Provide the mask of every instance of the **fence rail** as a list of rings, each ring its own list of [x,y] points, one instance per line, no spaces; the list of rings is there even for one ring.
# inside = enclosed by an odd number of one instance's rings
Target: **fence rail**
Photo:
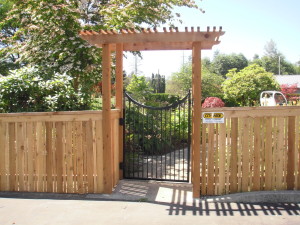
[[[238,192],[256,191],[265,190],[287,190],[300,189],[300,107],[246,107],[242,108],[217,108],[203,109],[203,112],[224,112],[225,118],[225,123],[221,124],[202,124],[201,149],[200,183],[202,195],[219,195]]]
[[[85,111],[81,112],[18,113],[10,114],[0,114],[0,191],[18,191],[41,192],[74,193],[102,193],[104,188],[103,165],[102,111]],[[118,143],[119,137],[119,124],[120,110],[112,110],[112,126],[113,146],[111,162],[112,168],[105,168],[112,170],[113,182],[115,185],[119,179],[119,147]]]

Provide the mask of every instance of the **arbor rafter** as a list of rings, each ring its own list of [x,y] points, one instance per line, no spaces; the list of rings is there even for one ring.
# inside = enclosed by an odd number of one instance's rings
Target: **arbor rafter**
[[[220,43],[219,37],[225,33],[220,26],[218,31],[215,26],[211,31],[209,26],[205,31],[200,31],[200,27],[195,28],[191,27],[190,32],[187,27],[185,31],[181,32],[176,28],[169,28],[169,32],[166,28],[163,28],[163,32],[159,32],[156,28],[152,29],[141,29],[141,31],[137,31],[136,29],[123,29],[118,32],[114,30],[100,30],[99,32],[91,31],[81,31],[79,34],[81,38],[87,41],[92,45],[99,47],[101,47],[105,44],[111,44],[112,50],[116,49],[116,44],[121,43],[123,44],[123,51],[136,51],[159,50],[191,50],[192,48],[193,42],[201,42],[202,49],[212,49],[213,46]]]

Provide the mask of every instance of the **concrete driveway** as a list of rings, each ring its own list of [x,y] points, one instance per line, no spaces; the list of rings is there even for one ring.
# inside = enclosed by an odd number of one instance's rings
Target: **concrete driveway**
[[[272,192],[239,194],[215,197],[209,197],[201,199],[195,199],[191,198],[191,187],[187,184],[175,184],[155,182],[127,181],[123,180],[118,186],[112,195],[102,195],[90,194],[86,195],[60,194],[32,193],[14,193],[0,192],[0,225],[22,224],[26,225],[75,224],[123,224],[137,225],[160,224],[180,225],[185,224],[191,225],[196,224],[272,224],[300,224],[300,210],[299,191],[291,192]]]

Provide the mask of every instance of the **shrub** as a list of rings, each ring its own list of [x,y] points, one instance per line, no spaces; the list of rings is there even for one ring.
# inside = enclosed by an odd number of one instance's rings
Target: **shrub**
[[[297,83],[293,84],[290,84],[292,85],[286,84],[284,84],[280,85],[281,92],[283,93],[288,100],[291,100],[289,99],[293,96],[291,95],[297,91]]]
[[[45,79],[36,68],[24,67],[11,73],[11,75],[4,77],[0,77],[0,112],[4,113],[17,112],[37,112],[52,111],[75,110],[87,109],[88,104],[84,102],[81,91],[75,91],[72,85],[72,79],[70,76],[58,74],[53,75],[51,79]]]
[[[222,87],[223,87],[224,95],[225,100],[239,106],[253,106],[259,103],[259,97],[261,92],[267,90],[279,90],[279,85],[272,74],[265,71],[265,69],[256,64],[253,64],[237,72],[236,68],[228,71],[227,75],[227,79],[223,82]]]
[[[146,99],[145,105],[157,107],[161,107],[170,105],[180,100],[179,97],[179,96],[171,94],[163,93],[152,93],[150,94],[149,94],[145,97]]]
[[[202,105],[203,108],[207,108],[220,107],[224,107],[225,105],[225,104],[220,98],[214,97],[208,97],[208,99],[207,97]]]

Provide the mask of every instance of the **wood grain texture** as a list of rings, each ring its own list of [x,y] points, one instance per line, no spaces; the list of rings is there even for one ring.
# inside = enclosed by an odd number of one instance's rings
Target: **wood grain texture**
[[[200,157],[201,151],[200,146],[201,140],[200,142],[201,134],[201,119],[202,115],[201,98],[201,42],[193,42],[192,59],[192,95],[193,101],[192,126],[192,162],[193,160],[192,167],[192,175],[193,193],[193,197],[198,198],[200,197]]]

